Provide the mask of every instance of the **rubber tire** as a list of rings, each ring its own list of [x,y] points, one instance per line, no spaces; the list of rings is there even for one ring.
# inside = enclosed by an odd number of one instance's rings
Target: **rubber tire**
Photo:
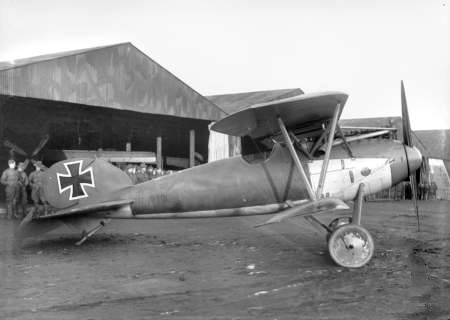
[[[332,232],[329,239],[328,244],[329,253],[334,262],[338,265],[347,268],[359,268],[367,264],[372,258],[374,251],[374,242],[370,234],[366,229],[359,225],[353,224],[348,224],[341,226]],[[348,235],[352,235],[353,244],[357,244],[361,240],[364,242],[360,248],[346,248],[342,238]],[[354,255],[359,253],[363,254],[359,258]]]

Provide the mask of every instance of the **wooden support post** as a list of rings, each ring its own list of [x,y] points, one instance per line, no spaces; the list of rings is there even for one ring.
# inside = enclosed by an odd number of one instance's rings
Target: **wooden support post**
[[[195,165],[195,130],[193,129],[189,131],[189,167],[194,167]]]
[[[157,167],[158,169],[162,169],[162,137],[158,136],[156,140],[157,148],[156,155]]]

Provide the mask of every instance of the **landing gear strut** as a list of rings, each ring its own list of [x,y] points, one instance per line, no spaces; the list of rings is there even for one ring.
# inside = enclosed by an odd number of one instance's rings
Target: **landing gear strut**
[[[339,218],[332,221],[328,228],[332,231],[327,235],[328,241],[328,247],[330,255],[336,264],[348,268],[358,268],[363,266],[371,260],[374,252],[374,242],[369,232],[360,225],[362,204],[364,193],[364,184],[361,184],[358,191],[357,197],[355,201],[353,216],[352,218]]]
[[[106,223],[104,221],[100,221],[99,223],[100,224],[88,231],[84,231],[83,230],[82,237],[79,241],[75,243],[76,246],[80,246],[83,243],[90,237],[98,231],[103,227],[104,227]]]
[[[306,220],[316,227],[325,229],[327,233],[327,238],[329,253],[334,262],[340,266],[348,268],[358,268],[363,266],[371,260],[374,252],[374,242],[369,232],[360,225],[361,221],[362,204],[364,195],[364,184],[360,184],[355,202],[354,209],[352,217],[340,217],[333,220],[328,226],[324,224],[316,218],[312,216],[305,216]]]

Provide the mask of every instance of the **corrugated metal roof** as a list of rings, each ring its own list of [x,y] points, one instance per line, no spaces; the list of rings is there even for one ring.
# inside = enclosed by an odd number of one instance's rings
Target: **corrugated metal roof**
[[[35,63],[61,58],[79,54],[87,52],[121,45],[126,44],[131,44],[129,43],[119,43],[121,44],[116,44],[104,46],[95,47],[68,51],[48,54],[32,57],[30,57],[8,61],[0,62],[0,71],[19,67],[23,67],[23,66]]]
[[[130,43],[123,43],[114,45],[64,52],[18,60],[13,63],[0,63],[0,95],[7,95],[60,101],[125,110],[208,120],[218,120],[225,114],[222,110],[183,82]]]
[[[252,105],[259,103],[269,102],[275,100],[292,97],[304,93],[301,89],[297,88],[292,89],[288,89],[272,90],[262,91],[248,92],[227,94],[207,96],[208,99],[218,106],[224,111],[228,114],[231,114],[244,109]]]

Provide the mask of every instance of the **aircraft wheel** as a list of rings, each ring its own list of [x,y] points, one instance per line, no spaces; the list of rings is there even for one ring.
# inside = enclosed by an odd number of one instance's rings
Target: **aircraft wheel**
[[[334,231],[338,228],[344,225],[352,223],[352,218],[350,217],[338,217],[340,218],[336,218],[329,223],[328,227],[330,231],[331,232],[327,232],[326,239],[328,244],[331,235],[333,231]]]
[[[374,242],[369,232],[364,228],[359,225],[353,224],[346,224],[339,227],[331,233],[328,243],[329,252],[331,257],[335,263],[343,267],[350,268],[358,268],[363,266],[369,262],[373,255],[374,251]]]

